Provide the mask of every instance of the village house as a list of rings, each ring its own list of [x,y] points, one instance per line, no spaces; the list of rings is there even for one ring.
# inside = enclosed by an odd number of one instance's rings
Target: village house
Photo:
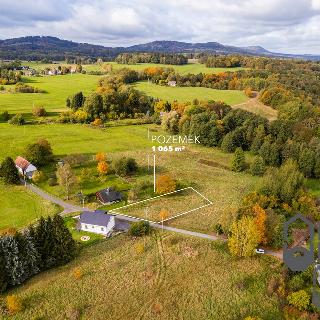
[[[121,201],[123,197],[121,193],[114,190],[113,188],[109,187],[108,188],[98,191],[96,194],[97,199],[102,203],[102,204],[107,205]]]
[[[15,161],[15,165],[21,175],[28,178],[28,179],[32,179],[33,175],[37,170],[37,168],[27,160],[20,156],[18,156]]]
[[[176,81],[168,81],[168,86],[175,87],[176,85]]]
[[[98,210],[93,212],[85,211],[80,214],[79,219],[77,226],[77,231],[83,231],[90,232],[103,235],[108,237],[114,232],[119,232],[128,230],[129,226],[127,222],[117,219],[115,215],[109,214],[102,210]]]

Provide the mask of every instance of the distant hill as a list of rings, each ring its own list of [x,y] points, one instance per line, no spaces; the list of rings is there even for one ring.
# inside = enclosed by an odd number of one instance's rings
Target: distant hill
[[[260,46],[239,47],[226,45],[217,42],[197,43],[193,43],[174,41],[157,41],[125,47],[107,47],[85,43],[79,43],[48,36],[28,36],[24,37],[4,40],[0,40],[0,59],[18,59],[39,60],[44,59],[59,60],[63,60],[67,57],[82,57],[95,59],[99,57],[106,59],[114,59],[119,53],[126,52],[155,52],[178,53],[185,53],[208,52],[220,54],[241,54],[293,58],[297,58],[313,60],[320,60],[320,56],[310,55],[298,55],[278,53],[271,52]]]

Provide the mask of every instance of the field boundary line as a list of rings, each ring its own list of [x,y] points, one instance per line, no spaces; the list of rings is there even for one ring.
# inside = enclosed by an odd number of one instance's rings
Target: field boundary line
[[[112,209],[108,212],[118,215],[140,220],[149,222],[155,224],[160,224],[182,216],[187,214],[201,209],[209,206],[213,204],[213,202],[207,198],[195,189],[192,187],[187,187],[172,192],[166,193],[165,194],[153,197],[143,200],[126,205],[118,208]],[[172,194],[179,192],[190,189],[195,192],[201,197],[208,202],[208,203],[199,207],[180,213],[177,214],[171,217],[161,221],[155,221],[157,222],[148,219],[132,216],[117,212],[119,210],[135,205],[148,201],[152,201],[152,200]]]

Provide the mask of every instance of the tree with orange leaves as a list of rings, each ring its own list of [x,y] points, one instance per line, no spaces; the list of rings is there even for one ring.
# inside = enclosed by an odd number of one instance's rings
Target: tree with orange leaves
[[[266,220],[267,216],[265,210],[257,204],[252,207],[252,211],[254,215],[254,222],[258,230],[260,238],[260,242],[261,244],[265,244],[267,239],[266,238]]]
[[[176,182],[170,176],[166,175],[161,175],[163,176],[159,176],[156,183],[156,192],[159,194],[167,193],[172,192],[176,190]]]
[[[96,158],[95,156],[97,162],[105,162],[106,160],[106,154],[102,152],[100,152],[96,154]]]

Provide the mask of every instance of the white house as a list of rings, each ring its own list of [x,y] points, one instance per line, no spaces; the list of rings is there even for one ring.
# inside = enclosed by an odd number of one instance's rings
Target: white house
[[[168,86],[175,87],[176,85],[176,81],[168,81]]]
[[[93,212],[86,211],[81,213],[79,217],[79,220],[77,225],[77,229],[83,231],[90,232],[106,236],[110,236],[112,232],[117,231],[126,231],[129,227],[129,223],[122,221],[120,221],[113,215],[105,213],[105,211],[98,210]]]
[[[15,161],[15,165],[21,175],[25,176],[29,179],[30,179],[34,176],[33,175],[37,170],[37,168],[27,160],[20,156],[18,156]]]

